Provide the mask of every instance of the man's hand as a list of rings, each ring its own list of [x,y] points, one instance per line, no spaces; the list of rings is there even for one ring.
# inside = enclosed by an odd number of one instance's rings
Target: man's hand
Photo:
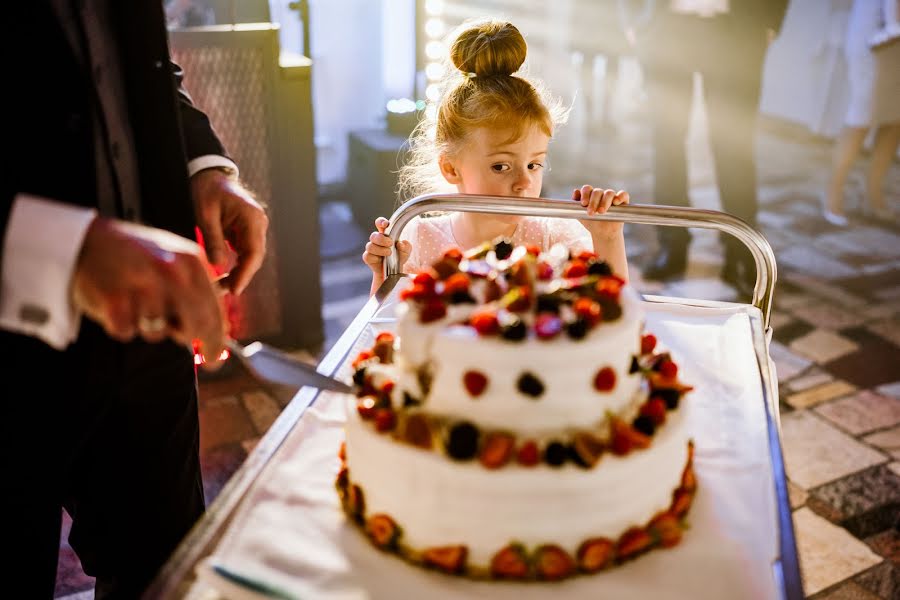
[[[230,272],[227,282],[229,290],[235,294],[241,294],[261,266],[265,256],[268,219],[263,208],[235,178],[218,169],[205,169],[192,176],[191,185],[197,222],[202,234],[206,253],[211,264],[220,272]]]
[[[75,306],[103,327],[107,334],[122,342],[139,336],[153,343],[169,337],[189,347],[194,339],[200,339],[205,356],[218,356],[223,349],[226,331],[222,307],[202,247],[177,235],[161,230],[111,219],[97,218],[88,228],[72,281],[72,295]]]

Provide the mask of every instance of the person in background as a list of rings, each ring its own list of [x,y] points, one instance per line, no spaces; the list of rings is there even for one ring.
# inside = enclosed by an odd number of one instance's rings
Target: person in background
[[[900,40],[900,0],[881,0],[882,10],[882,26],[872,33],[868,40],[868,44],[872,50],[879,50],[897,44]]]
[[[641,2],[621,0],[626,22],[626,38],[633,41],[644,74],[652,117],[653,143],[654,199],[656,203],[680,206],[689,206],[688,175],[686,144],[695,72],[701,74],[717,183],[723,209],[755,227],[757,211],[756,169],[754,142],[763,64],[768,43],[779,31],[788,0],[741,1],[731,0],[648,0]],[[664,279],[684,275],[690,234],[685,228],[658,227],[659,250],[645,265],[643,276],[649,279]],[[749,294],[755,282],[755,270],[751,255],[735,237],[723,236],[725,254],[721,277],[741,293]]]
[[[465,23],[458,30],[450,51],[451,68],[433,118],[423,120],[411,137],[412,158],[400,171],[401,185],[409,196],[438,191],[531,198],[540,196],[553,128],[566,116],[557,103],[541,90],[539,84],[516,74],[526,58],[527,45],[517,27],[504,21],[488,20]],[[397,244],[402,269],[409,274],[429,267],[451,248],[465,250],[501,236],[515,244],[534,245],[546,250],[556,243],[563,243],[573,251],[588,251],[608,263],[614,272],[627,279],[627,267],[622,222],[581,221],[460,212],[411,221]],[[384,234],[389,220],[379,217],[362,259],[373,270],[372,294],[383,281],[383,261],[391,252],[395,241]],[[611,205],[628,204],[629,193],[585,185],[573,191],[572,199],[585,207],[587,214],[605,213]]]
[[[882,45],[876,50],[869,48],[872,36],[885,29],[885,17],[879,0],[854,0],[846,32],[844,52],[847,61],[850,98],[844,123],[833,150],[830,175],[824,198],[823,217],[834,226],[843,227],[849,225],[844,206],[844,187],[850,171],[858,159],[869,131],[874,129],[874,140],[865,181],[865,199],[861,210],[879,220],[896,223],[897,217],[887,203],[883,188],[888,169],[896,153],[900,139],[900,44]]]
[[[182,72],[170,63],[162,4],[159,0],[52,2],[13,2],[5,11],[12,26],[3,34],[2,49],[12,60],[5,73],[18,91],[8,94],[0,185],[0,272],[0,358],[4,380],[0,440],[4,464],[0,495],[6,546],[4,595],[11,598],[53,598],[63,506],[73,519],[69,540],[87,574],[96,578],[96,598],[137,598],[205,509],[199,461],[197,394],[192,345],[196,339],[206,356],[219,356],[227,333],[215,277],[230,273],[221,283],[231,293],[241,293],[264,258],[267,218],[263,209],[238,182],[236,169],[203,113],[195,108],[180,83]],[[202,231],[205,250],[194,240],[196,226]]]

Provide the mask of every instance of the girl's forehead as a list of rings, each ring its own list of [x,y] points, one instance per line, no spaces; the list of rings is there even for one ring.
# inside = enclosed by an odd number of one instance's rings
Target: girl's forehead
[[[516,154],[532,154],[546,151],[550,138],[537,124],[525,124],[521,126],[500,128],[484,127],[477,128],[470,133],[468,142],[483,154],[506,152]]]

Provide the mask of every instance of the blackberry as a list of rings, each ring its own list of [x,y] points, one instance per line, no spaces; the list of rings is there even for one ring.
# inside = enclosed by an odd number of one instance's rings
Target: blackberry
[[[517,382],[517,388],[522,393],[535,398],[543,394],[545,388],[542,382],[537,377],[527,371],[520,376]]]
[[[527,335],[527,330],[526,326],[522,320],[517,317],[515,320],[503,326],[500,331],[500,334],[504,339],[512,341],[522,341]]]
[[[601,309],[604,321],[614,321],[620,318],[622,314],[622,310],[618,301],[607,298],[601,298],[597,301],[601,304]]]
[[[586,335],[589,329],[587,321],[583,318],[579,318],[566,324],[566,331],[570,338],[578,340],[579,339],[583,339]]]
[[[676,389],[658,389],[653,391],[653,395],[662,398],[666,405],[667,409],[672,410],[677,408],[680,400],[680,392]]]
[[[550,312],[555,314],[559,314],[560,299],[556,296],[548,294],[542,294],[537,297],[536,308],[537,312]]]
[[[450,304],[477,303],[475,300],[468,291],[461,290],[456,292],[455,292],[450,296],[449,301]]]
[[[554,467],[558,467],[564,464],[569,456],[569,450],[567,446],[560,442],[556,441],[552,441],[547,446],[544,453],[544,459],[547,464]]]
[[[420,405],[421,401],[417,399],[410,394],[404,390],[403,399],[403,406],[406,408],[415,407]]]
[[[513,249],[513,245],[507,240],[504,239],[497,242],[494,246],[495,255],[498,260],[504,260],[509,257],[512,253]]]
[[[476,456],[478,449],[479,431],[476,426],[468,422],[461,422],[452,426],[449,431],[445,444],[447,453],[454,459],[462,461],[469,460]]]
[[[636,356],[632,356],[631,364],[629,370],[629,374],[633,374],[639,372],[640,370],[640,366],[638,360]]]
[[[354,372],[353,379],[354,384],[361,387],[365,382],[366,370],[364,367],[358,369]]]
[[[632,425],[634,429],[646,435],[651,436],[655,433],[655,423],[652,418],[646,415],[640,415],[633,421]]]
[[[612,275],[612,270],[606,261],[599,260],[592,263],[588,266],[588,274],[592,275],[596,275],[605,276]]]

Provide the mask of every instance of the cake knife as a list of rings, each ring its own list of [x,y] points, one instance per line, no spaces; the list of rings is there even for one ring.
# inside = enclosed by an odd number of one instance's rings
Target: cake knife
[[[261,380],[294,387],[310,386],[320,389],[352,394],[354,388],[343,382],[318,372],[315,367],[271,346],[257,341],[245,346],[230,338],[227,342],[228,348],[256,378]]]

